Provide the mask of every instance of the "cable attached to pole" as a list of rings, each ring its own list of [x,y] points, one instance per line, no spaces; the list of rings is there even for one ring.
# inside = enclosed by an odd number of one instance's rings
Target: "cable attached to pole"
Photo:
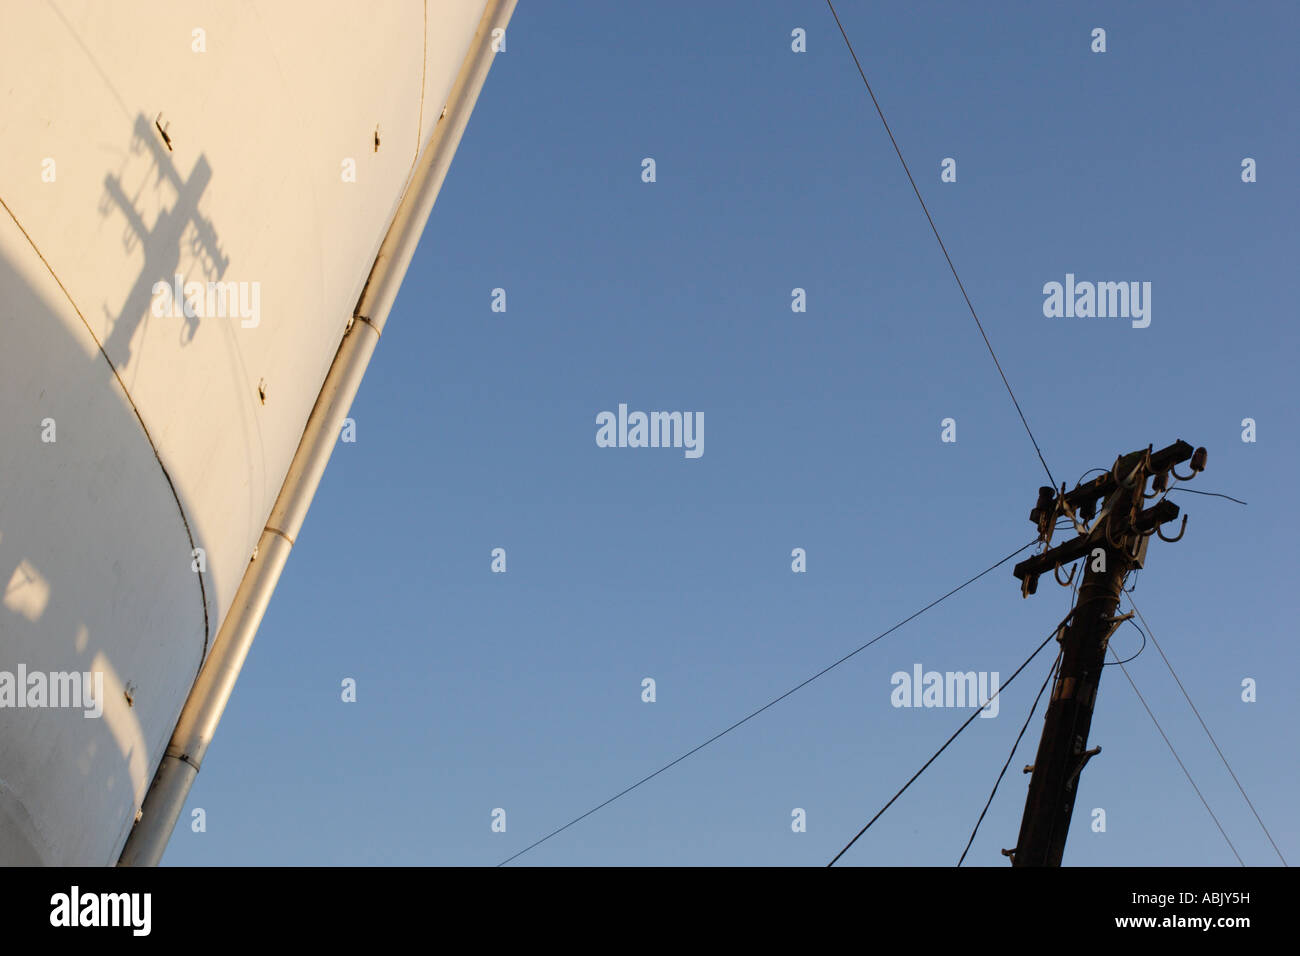
[[[986,702],[975,709],[967,719],[906,783],[889,800],[826,866],[832,867],[884,813],[972,722],[981,713],[988,702]],[[1011,675],[989,699],[989,703],[998,696],[1032,661],[1059,633],[1075,612],[1071,610],[1032,653]]]
[[[1289,865],[1236,775],[1207,725],[1156,639],[1145,619],[1130,597],[1129,602],[1149,632],[1151,640],[1207,735],[1215,749],[1279,858],[1285,868]]]
[[[1017,736],[1006,761],[997,779],[956,866],[960,868],[972,845],[979,828],[1013,759],[1020,743],[1031,721],[1043,694],[1057,672],[1061,658],[1059,651],[1035,699],[1025,722]]]
[[[1058,487],[1024,414],[1005,374],[969,296],[941,237],[931,214],[923,198],[906,162],[861,64],[836,11],[832,0],[826,1],[849,51],[917,198],[935,236],[1001,378],[1053,488]]]
[[[977,580],[986,575],[1037,543],[1037,539],[1031,541],[894,625],[792,688],[685,753],[589,810],[566,823],[496,865],[504,866],[589,816],[600,810],[701,750],[842,664]]]
[[[1238,853],[1220,822],[1192,777],[1169,738],[1165,733],[1127,669],[1119,659],[1112,647],[1110,651],[1115,658],[1120,667],[1168,748],[1204,806],[1238,862],[1243,867],[1247,866]]]

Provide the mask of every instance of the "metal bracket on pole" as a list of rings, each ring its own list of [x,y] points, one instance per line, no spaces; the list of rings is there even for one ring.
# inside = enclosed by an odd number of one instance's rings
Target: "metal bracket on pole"
[[[1101,642],[1103,648],[1108,647],[1109,640],[1123,622],[1130,620],[1134,617],[1134,612],[1129,612],[1116,617],[1101,618],[1101,622],[1109,625],[1109,629],[1103,637]]]
[[[1067,781],[1067,786],[1073,789],[1080,774],[1090,759],[1100,753],[1102,748],[1098,746],[1086,751],[1080,755],[1077,765],[1070,775]]]

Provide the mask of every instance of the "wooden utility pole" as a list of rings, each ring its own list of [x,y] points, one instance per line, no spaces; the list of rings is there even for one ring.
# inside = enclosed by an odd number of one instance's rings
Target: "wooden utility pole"
[[[1131,569],[1143,567],[1149,536],[1159,533],[1163,540],[1177,541],[1158,532],[1163,524],[1178,517],[1179,508],[1163,498],[1146,510],[1143,502],[1168,490],[1168,474],[1185,481],[1205,468],[1206,452],[1180,441],[1156,453],[1149,448],[1119,457],[1109,472],[1068,492],[1041,487],[1038,503],[1030,515],[1048,549],[1016,565],[1014,572],[1021,581],[1024,596],[1035,593],[1039,575],[1050,571],[1057,582],[1069,586],[1075,571],[1062,583],[1058,569],[1063,565],[1083,558],[1085,569],[1074,610],[1058,637],[1061,647],[1060,663],[1034,764],[1024,814],[1015,849],[1003,851],[1015,866],[1060,866],[1082,769],[1101,748],[1087,749],[1088,736],[1109,638],[1127,616],[1115,616],[1124,582]],[[1075,538],[1054,548],[1049,545],[1057,520],[1068,517],[1078,532]],[[1184,478],[1172,468],[1190,457],[1192,473]],[[1152,493],[1146,492],[1148,478],[1154,479]]]

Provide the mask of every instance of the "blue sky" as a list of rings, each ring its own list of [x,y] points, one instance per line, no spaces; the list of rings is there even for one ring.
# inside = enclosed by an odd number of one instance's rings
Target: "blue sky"
[[[520,3],[356,403],[357,443],[339,444],[164,861],[168,864],[494,864],[678,756],[1033,538],[1027,516],[1045,476],[823,2],[615,4]],[[1288,860],[1300,856],[1295,623],[1296,320],[1294,4],[841,3],[838,10],[1058,483],[1140,447],[1182,439],[1209,448],[1209,469],[1191,485],[1250,502],[1174,494],[1190,520],[1182,543],[1154,543],[1133,595]],[[997,671],[1004,680],[1068,610],[1070,596],[1047,581],[1024,601],[1008,564],[673,769],[520,858],[517,865],[824,865],[963,721],[965,710],[891,707],[891,675],[898,670]],[[1067,865],[1234,865],[1234,858],[1121,673],[1106,669],[1090,740],[1104,750],[1085,770],[1065,858]],[[997,718],[977,720],[845,857],[845,865],[954,865],[1050,663],[1046,652],[1003,694]],[[1128,668],[1247,864],[1277,864],[1274,853],[1152,646]],[[704,412],[706,451],[596,447],[595,415],[628,408]],[[1084,281],[1150,281],[1152,321],[1044,317],[1042,286],[1069,273]],[[967,864],[1001,866],[1017,835],[1041,707],[974,844]],[[1130,627],[1114,638],[1124,657],[1141,643]],[[1092,28],[1107,30],[1107,53],[1090,52]],[[957,183],[939,182],[944,157],[957,160]],[[339,700],[343,678],[357,679],[357,703]],[[1242,158],[1257,160],[1258,182],[1241,182]],[[490,572],[495,547],[507,549],[507,573]],[[791,573],[794,547],[807,550],[807,573]],[[791,52],[793,28],[807,30],[807,53]],[[207,832],[188,828],[193,807],[205,808]],[[490,311],[492,289],[506,289],[507,312]],[[642,158],[656,159],[656,183],[641,182]],[[1241,701],[1242,679],[1258,681],[1257,702]],[[791,832],[792,809],[806,810],[807,833]],[[956,419],[957,442],[939,440],[945,417]],[[791,312],[794,287],[806,289],[807,312]],[[1106,810],[1106,833],[1090,830],[1093,808]],[[1257,421],[1257,442],[1241,441],[1245,417]],[[656,702],[641,701],[644,677],[656,680]],[[490,829],[496,807],[506,809],[506,833]]]

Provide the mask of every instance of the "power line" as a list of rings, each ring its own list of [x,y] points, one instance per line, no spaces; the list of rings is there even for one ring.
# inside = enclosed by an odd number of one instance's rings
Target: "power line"
[[[1148,714],[1201,801],[1241,866],[1245,867],[1244,861],[1240,857],[1228,836],[1178,754],[1176,750],[1138,689],[1135,682],[1122,662],[1119,662],[1118,656],[1111,647],[1110,652],[1115,658]]]
[[[969,851],[980,826],[993,800],[1003,778],[1031,721],[1043,693],[1057,671],[1061,656],[1058,651],[1058,655],[1048,673],[1040,690],[1035,698],[1025,722],[1016,738],[1010,753],[997,779],[959,860],[957,866],[961,866]]]
[[[981,824],[993,800],[1003,778],[1031,721],[1043,693],[1057,671],[1062,657],[1062,652],[1059,652],[1048,674],[1014,743],[1010,753],[995,783],[983,810],[974,828],[957,866],[961,866],[971,846]],[[1073,581],[1069,607],[1073,608],[1079,585],[1079,579],[1072,576]]]
[[[832,867],[912,784],[973,721],[981,713],[988,702],[976,708],[967,719],[926,762],[889,800],[826,866]],[[1074,613],[1073,608],[1035,650],[1010,676],[989,699],[989,703],[1006,688],[1059,632],[1060,628],[1067,622]]]
[[[1032,719],[1042,695],[1056,673],[1061,661],[1062,652],[1058,651],[1057,655],[1023,725],[1014,743],[1010,753],[996,781],[957,865],[960,868],[970,849],[980,826],[992,802],[1004,776]],[[1075,577],[1071,591],[1070,608],[1074,607],[1075,598],[1080,581]]]
[[[1248,503],[1234,497],[1220,493],[1202,491],[1180,486],[1175,488],[1170,488],[1169,492],[1177,491],[1224,498],[1242,505],[1247,505]]]
[[[857,648],[713,736],[589,810],[566,823],[496,865],[503,866],[593,814],[716,741],[773,706],[816,680],[948,598],[1007,562],[1035,544],[1036,538],[902,620]]]
[[[1228,771],[1284,866],[1289,866],[1246,792],[1189,695],[1164,652],[1156,640],[1155,636],[1139,610],[1133,602],[1130,595],[1129,601],[1147,629],[1153,643],[1207,735]]]
[[[865,75],[863,68],[838,16],[832,0],[826,1],[869,94],[933,232],[991,356],[1042,465],[1054,489],[1057,485],[1016,397],[1003,370],[969,296],[960,278],[932,217],[906,162],[878,101]]]

